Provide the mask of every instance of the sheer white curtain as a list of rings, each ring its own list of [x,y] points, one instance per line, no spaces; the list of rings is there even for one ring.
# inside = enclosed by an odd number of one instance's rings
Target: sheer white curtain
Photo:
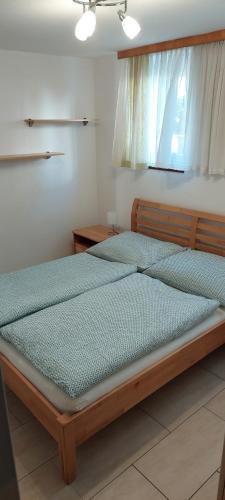
[[[119,87],[115,128],[113,152],[113,161],[116,166],[126,166],[132,168],[147,168],[151,166],[174,168],[187,168],[186,153],[184,134],[187,117],[187,94],[189,83],[191,49],[169,51],[130,59],[122,62],[121,75]]]
[[[126,166],[132,168],[146,168],[150,166],[180,170],[196,170],[210,174],[225,174],[225,129],[224,125],[225,107],[225,42],[221,42],[202,46],[181,49],[130,59],[122,62],[121,75],[118,97],[113,152],[113,163],[117,166]]]
[[[149,143],[149,165],[164,168],[179,169],[183,170],[188,168],[190,159],[186,142],[186,126],[188,118],[188,94],[189,90],[190,74],[191,48],[187,48],[178,50],[150,55],[150,64],[151,68],[149,76],[149,100],[147,105],[150,112]]]
[[[225,42],[220,42],[193,48],[191,67],[191,85],[189,95],[189,106],[190,112],[189,121],[192,128],[192,132],[189,133],[190,137],[191,163],[192,169],[204,173],[211,175],[225,175],[225,72]]]

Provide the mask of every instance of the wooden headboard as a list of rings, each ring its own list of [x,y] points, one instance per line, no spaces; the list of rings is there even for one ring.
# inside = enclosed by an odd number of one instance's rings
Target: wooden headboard
[[[220,255],[225,256],[225,216],[211,214],[206,212],[202,212],[163,204],[140,199],[135,199],[133,205],[131,219],[131,230],[137,232],[163,240],[172,242],[195,249],[213,253]]]

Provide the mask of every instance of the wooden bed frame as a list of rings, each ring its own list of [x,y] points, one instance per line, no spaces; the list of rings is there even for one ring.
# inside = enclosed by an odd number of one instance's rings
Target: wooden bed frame
[[[71,483],[76,477],[76,447],[82,443],[164,385],[216,349],[225,343],[225,321],[221,321],[216,327],[210,328],[198,337],[158,361],[154,365],[131,378],[90,405],[83,410],[71,415],[60,413],[13,365],[6,357],[0,354],[0,361],[3,368],[5,381],[8,386],[28,408],[58,443],[62,470],[62,477],[67,484]],[[225,256],[225,217],[171,206],[143,200],[136,199],[133,204],[131,220],[132,230],[147,235],[163,240],[170,241],[193,248]]]

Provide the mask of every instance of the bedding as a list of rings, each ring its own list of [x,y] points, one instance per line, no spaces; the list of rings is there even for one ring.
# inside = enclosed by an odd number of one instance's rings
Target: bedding
[[[180,292],[167,286],[159,281],[140,274],[134,274],[119,281],[101,287],[83,294],[75,298],[43,310],[1,328],[0,335],[4,340],[11,344],[30,361],[40,372],[51,380],[72,398],[78,397],[105,379],[136,360],[153,351],[164,344],[180,336],[185,332],[206,318],[218,308],[218,302]]]
[[[178,252],[183,252],[186,248],[173,243],[162,241],[131,231],[126,231],[123,233],[112,237],[94,246],[87,250],[88,253],[97,257],[111,261],[123,262],[124,263],[137,265],[139,271],[142,271],[158,261]]]
[[[86,291],[120,279],[127,276],[132,273],[137,271],[137,266],[131,265],[109,262],[103,260],[84,253],[83,253],[41,264],[12,273],[0,274],[0,327],[27,315],[42,309],[77,296]]]
[[[202,296],[219,301],[221,305],[225,306],[225,258],[223,257],[208,253],[195,250],[188,250],[185,254],[181,254],[174,255],[154,265],[148,269],[144,273],[154,278],[158,279],[171,286],[186,292]]]
[[[144,356],[123,368],[107,378],[77,398],[71,398],[53,382],[32,365],[30,361],[23,356],[14,346],[0,337],[0,352],[29,380],[57,409],[63,413],[67,413],[72,414],[85,408],[109,392],[115,389],[121,384],[140,373],[147,368],[149,368],[168,355],[185,345],[192,340],[196,339],[202,334],[211,328],[215,328],[220,322],[225,321],[225,309],[219,308],[206,319],[177,338],[163,345],[152,352]]]

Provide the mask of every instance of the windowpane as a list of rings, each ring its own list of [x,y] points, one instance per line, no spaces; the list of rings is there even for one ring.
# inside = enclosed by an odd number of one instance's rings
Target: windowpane
[[[154,167],[183,169],[185,162],[185,135],[187,115],[188,97],[189,69],[190,51],[173,51],[150,56],[148,95],[149,119],[149,139],[148,150],[149,164]]]

